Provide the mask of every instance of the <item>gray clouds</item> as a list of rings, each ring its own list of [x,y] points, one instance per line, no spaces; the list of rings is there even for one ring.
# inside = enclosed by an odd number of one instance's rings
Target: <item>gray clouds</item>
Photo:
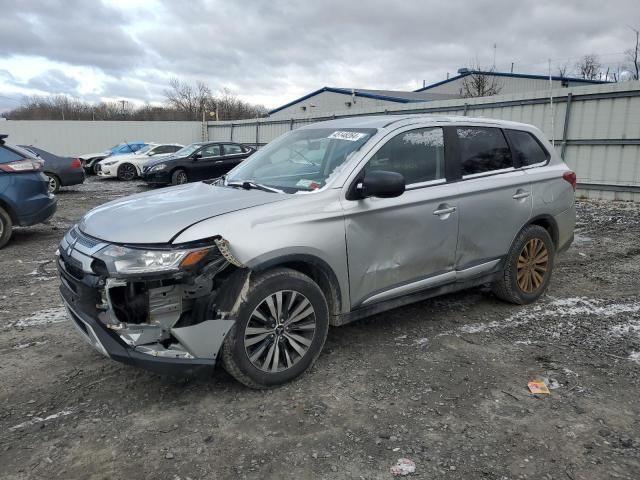
[[[547,73],[547,58],[552,58],[555,66],[574,63],[578,57],[588,53],[599,54],[601,63],[615,65],[623,60],[622,52],[631,46],[631,32],[624,26],[634,18],[640,23],[640,7],[636,0],[597,1],[592,0],[517,2],[503,0],[454,2],[407,0],[403,2],[332,0],[320,2],[277,1],[170,1],[121,7],[119,3],[72,0],[55,5],[44,0],[18,2],[0,1],[0,6],[5,16],[0,34],[0,57],[37,56],[65,64],[94,67],[104,73],[104,96],[127,96],[150,101],[162,100],[162,89],[171,75],[189,81],[203,79],[213,88],[230,87],[241,95],[265,98],[269,107],[321,86],[400,89],[418,88],[423,80],[436,81],[476,61],[487,67],[493,62],[493,43],[497,44],[497,70],[508,70],[513,61],[517,72]],[[52,88],[70,84],[47,73]]]

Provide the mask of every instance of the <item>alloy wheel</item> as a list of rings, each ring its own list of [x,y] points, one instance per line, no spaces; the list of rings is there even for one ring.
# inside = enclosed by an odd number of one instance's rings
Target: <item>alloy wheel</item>
[[[261,301],[252,313],[244,333],[244,343],[245,351],[252,365],[260,370],[267,372],[279,372],[289,369],[305,356],[311,346],[316,330],[316,322],[315,311],[310,301],[301,293],[290,290],[283,290],[273,293]]]
[[[55,193],[57,189],[58,186],[57,181],[54,177],[50,176],[48,178],[48,191],[51,193]]]
[[[118,171],[120,179],[128,181],[134,179],[136,175],[136,171],[134,166],[131,164],[126,163],[120,166]]]
[[[188,180],[187,175],[185,172],[180,171],[176,176],[176,180],[177,184],[186,184]]]
[[[549,253],[544,242],[538,238],[531,238],[524,246],[518,258],[517,265],[517,282],[520,289],[526,293],[532,293],[539,289],[544,282],[544,278],[548,270],[549,260]]]

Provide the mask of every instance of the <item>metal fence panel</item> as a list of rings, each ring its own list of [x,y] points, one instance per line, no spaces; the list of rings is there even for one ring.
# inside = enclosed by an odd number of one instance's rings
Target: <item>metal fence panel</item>
[[[102,151],[121,142],[141,140],[151,142],[162,142],[187,144],[203,140],[203,124],[199,122],[147,121],[34,121],[29,120],[17,121],[0,121],[0,133],[5,133],[9,135],[8,141],[13,144],[23,144],[37,146],[59,155],[77,156],[86,153]]]

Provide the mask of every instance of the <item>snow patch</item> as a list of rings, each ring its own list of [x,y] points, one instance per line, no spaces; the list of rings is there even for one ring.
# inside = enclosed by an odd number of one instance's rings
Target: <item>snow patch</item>
[[[632,352],[629,356],[629,360],[630,360],[636,363],[640,364],[640,352]]]
[[[584,316],[610,317],[626,313],[640,313],[640,302],[616,303],[606,303],[600,300],[583,297],[570,297],[572,298],[556,299],[546,304],[540,304],[524,308],[504,320],[495,320],[491,322],[487,322],[465,325],[456,330],[441,333],[437,336],[448,335],[457,335],[461,333],[470,334],[488,332],[521,325],[534,321],[539,321],[550,318],[560,318]],[[618,326],[621,333],[627,333],[622,331],[626,328],[640,330],[640,322],[631,321],[630,323]]]
[[[19,320],[12,325],[15,327],[22,328],[27,327],[48,325],[47,324],[59,323],[67,320],[67,310],[63,307],[57,307],[39,311],[34,313],[29,316]]]
[[[66,409],[61,411],[43,418],[44,417],[34,417],[29,420],[22,423],[9,428],[9,431],[13,431],[17,430],[33,425],[47,421],[53,420],[62,417],[67,416],[73,413],[72,409]]]

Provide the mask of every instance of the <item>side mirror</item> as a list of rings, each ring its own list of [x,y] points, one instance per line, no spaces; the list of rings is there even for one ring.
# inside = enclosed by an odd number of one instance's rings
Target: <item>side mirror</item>
[[[202,153],[195,153],[192,157],[193,160],[197,160],[203,157]]]
[[[392,198],[397,197],[403,194],[405,190],[405,180],[402,174],[394,172],[377,170],[367,172],[362,180],[356,184],[356,190],[359,194],[360,198],[374,197],[385,198]]]

